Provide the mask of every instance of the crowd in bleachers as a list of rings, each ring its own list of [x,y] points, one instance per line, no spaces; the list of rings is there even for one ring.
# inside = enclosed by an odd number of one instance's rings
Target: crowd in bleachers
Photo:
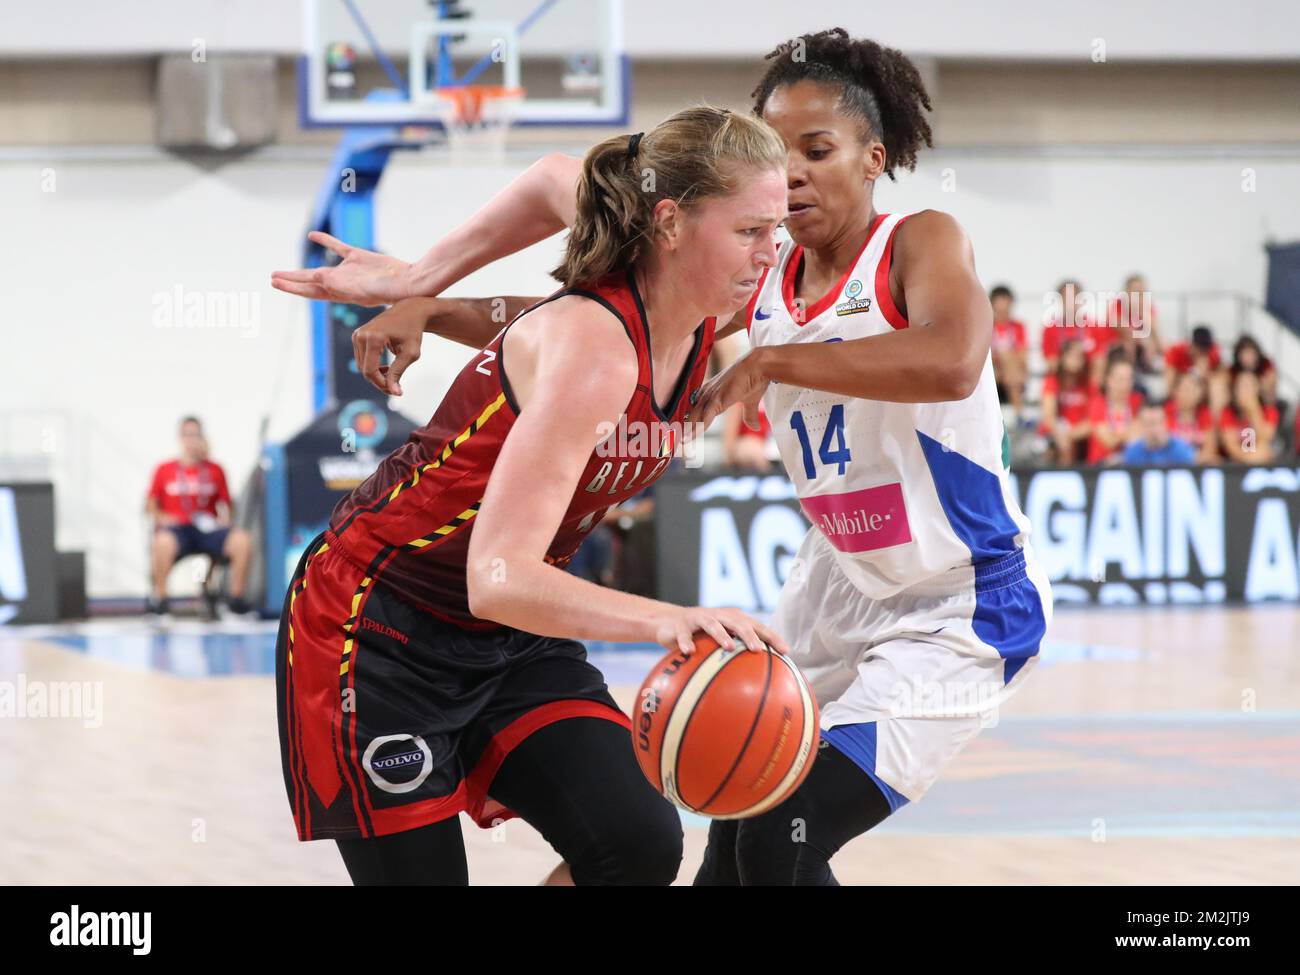
[[[1035,396],[1026,325],[1012,317],[1015,298],[1009,288],[999,285],[989,293],[994,315],[992,355],[999,396],[1019,439],[1031,439],[1028,455],[1039,463],[1062,465],[1273,463],[1297,455],[1296,419],[1287,403],[1278,398],[1278,370],[1251,335],[1240,334],[1226,356],[1208,324],[1194,326],[1188,341],[1166,343],[1145,279],[1132,275],[1119,296],[1101,300],[1074,281],[1063,281],[1049,306],[1041,334],[1042,375]]]

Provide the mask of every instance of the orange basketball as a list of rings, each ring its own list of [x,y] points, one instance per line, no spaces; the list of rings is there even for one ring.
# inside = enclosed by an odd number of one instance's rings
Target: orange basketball
[[[717,819],[749,818],[773,808],[796,789],[808,772],[819,740],[817,705],[813,693],[792,660],[773,650],[753,652],[740,645],[720,647],[711,636],[696,634],[694,653],[670,652],[659,661],[642,684],[634,707],[633,744],[640,766],[652,784],[678,806]]]

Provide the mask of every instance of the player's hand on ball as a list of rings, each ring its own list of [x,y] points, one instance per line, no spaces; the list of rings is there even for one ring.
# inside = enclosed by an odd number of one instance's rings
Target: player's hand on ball
[[[737,636],[750,650],[764,651],[764,644],[784,654],[790,653],[787,644],[775,631],[735,608],[703,607],[672,607],[672,611],[659,621],[656,630],[656,642],[668,649],[688,654],[694,651],[694,636],[702,630],[723,646],[730,646]]]
[[[333,251],[343,259],[336,266],[272,272],[272,285],[279,290],[306,298],[369,306],[393,303],[413,294],[410,281],[410,265],[393,257],[349,245],[326,233],[315,231],[308,234],[310,240]]]
[[[407,367],[419,359],[425,324],[429,317],[429,299],[399,301],[367,323],[352,332],[352,341],[355,361],[361,374],[383,393],[396,396],[402,395],[400,379]],[[382,362],[385,350],[394,353],[394,360],[386,366]]]
[[[701,387],[696,416],[704,430],[719,416],[738,401],[743,407],[743,420],[755,430],[760,425],[758,409],[760,402],[770,383],[759,367],[759,357],[751,351]]]

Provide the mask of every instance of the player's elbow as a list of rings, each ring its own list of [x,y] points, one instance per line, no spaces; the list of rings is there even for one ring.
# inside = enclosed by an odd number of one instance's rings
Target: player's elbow
[[[963,400],[973,394],[978,385],[982,372],[983,363],[976,364],[970,361],[958,360],[951,368],[946,371],[945,391],[947,399],[954,401]]]
[[[466,585],[467,603],[470,613],[477,618],[498,621],[508,594],[504,591],[506,574],[496,570],[493,563],[498,563],[503,560],[478,558],[469,560],[466,566]]]
[[[466,582],[467,604],[472,615],[479,618],[509,625],[513,614],[522,574],[519,570],[522,564],[521,560],[498,552],[493,554],[470,554],[466,564]]]

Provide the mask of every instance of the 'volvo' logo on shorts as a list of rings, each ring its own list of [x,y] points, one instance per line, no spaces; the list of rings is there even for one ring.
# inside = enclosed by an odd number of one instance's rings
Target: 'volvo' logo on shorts
[[[423,738],[407,734],[398,734],[377,737],[370,742],[363,756],[363,765],[369,777],[376,787],[389,793],[402,794],[415,790],[425,781],[432,769],[432,754]]]

